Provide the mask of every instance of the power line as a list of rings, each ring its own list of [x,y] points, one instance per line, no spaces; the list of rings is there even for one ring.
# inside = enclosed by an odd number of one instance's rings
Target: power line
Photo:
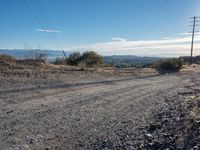
[[[176,15],[175,19],[177,20],[177,17],[180,21],[184,15],[179,9],[178,10],[175,4],[174,6],[174,2],[170,0],[161,1],[157,0],[153,0],[154,3],[155,1],[155,5],[159,7],[161,9],[166,8],[164,9],[169,10],[170,13],[174,15],[172,16]],[[186,21],[181,20],[184,22]],[[172,18],[171,16],[170,19]]]
[[[190,62],[192,65],[193,61],[193,53],[194,43],[195,33],[199,31],[196,31],[196,26],[200,26],[195,23],[199,22],[199,20],[197,20],[199,17],[200,19],[200,17],[193,16],[195,17],[191,18],[192,19],[194,20],[192,22],[194,23],[192,25],[193,29],[191,33],[192,33],[192,37],[191,48],[191,53]]]
[[[174,4],[178,5],[183,7],[179,10],[182,10],[186,13],[191,16],[193,16],[193,15],[189,9],[187,8],[189,7],[184,7],[188,5],[184,4],[184,1],[178,1],[177,3],[177,0],[172,0]],[[179,3],[178,4],[178,2],[179,2]],[[180,4],[181,5],[179,5],[179,4]]]
[[[37,15],[34,10],[28,2],[27,0],[24,0],[25,3],[28,8],[31,12],[34,18],[37,22],[42,28],[46,29],[45,25],[44,24],[41,20]],[[49,38],[53,45],[54,46],[57,48],[57,45],[56,44],[49,33],[47,33],[48,37]]]
[[[24,0],[25,3],[27,7],[28,7],[35,19],[41,27],[45,30],[50,30],[54,29],[50,27],[50,22],[49,22],[47,17],[44,15],[43,14],[45,13],[42,13],[42,9],[39,5],[38,6],[34,0],[32,1],[30,1]],[[50,32],[46,31],[46,33],[51,42],[55,47],[56,49],[60,49],[62,47],[59,43],[57,39],[53,33],[54,32]],[[59,52],[61,53],[61,55],[65,56],[66,58],[66,56],[63,50]]]
[[[171,3],[170,3],[166,0],[164,1],[164,4],[162,3],[163,1],[162,2],[158,0],[154,0],[153,2],[155,2],[160,7],[160,9],[162,9],[165,8],[169,10],[170,9],[170,12],[174,14],[172,11],[173,9],[177,16],[179,17],[179,13],[177,12],[177,10],[174,9],[172,6]],[[170,6],[170,8],[166,6]],[[172,8],[172,9],[171,9]]]
[[[142,1],[138,0],[140,1],[135,0],[134,2],[140,7],[144,10],[146,10],[154,16],[155,16],[164,24],[168,23],[166,24],[170,23],[165,19],[167,18],[164,18],[158,15],[158,13],[156,11],[149,9],[150,8],[145,5],[144,6],[144,2],[143,4],[139,3]],[[147,0],[147,2],[148,2],[148,1]]]
[[[36,10],[37,8],[40,15],[42,19],[43,17],[43,19],[48,30],[52,30],[54,29],[46,14],[42,5],[38,0],[33,1],[35,0],[32,1],[35,2]],[[67,57],[63,49],[63,47],[57,36],[54,32],[50,32],[50,35],[51,33],[53,39],[58,45],[62,50],[61,51],[64,57],[67,58]]]
[[[45,24],[48,29],[49,30],[53,30],[54,29],[46,14],[44,9],[41,3],[37,0],[33,0],[33,4],[35,1],[35,5],[38,10],[39,15],[40,13],[41,18],[43,18]],[[61,48],[63,48],[62,44],[61,43],[58,39],[57,35],[53,32],[50,33],[54,39]]]
[[[164,1],[168,4],[169,4],[169,6],[173,9],[171,10],[175,10],[173,11],[178,15],[176,16],[180,17],[184,16],[183,12],[178,9],[177,8],[173,1],[169,0]]]
[[[53,30],[54,28],[48,18],[42,5],[38,0],[35,0],[36,5],[38,5],[39,11],[41,15],[41,17],[42,15],[46,23],[46,27],[47,26],[49,30]],[[63,47],[57,36],[58,35],[53,32],[51,32],[51,34],[53,38],[58,44],[61,48],[62,50],[61,50],[63,55],[64,55],[65,58],[67,58],[67,56],[64,50],[63,49]]]
[[[37,2],[36,4],[34,0],[31,0],[33,1],[29,1],[32,2],[33,5],[32,5],[38,14],[40,19],[42,22],[44,26],[44,28],[45,30],[52,30],[49,26],[46,20],[46,19],[41,11],[40,7],[38,7]],[[55,47],[59,48],[59,44],[58,43],[54,37],[53,33],[51,32],[49,32],[47,31],[47,35],[48,33],[51,37],[51,38],[54,42],[54,44],[55,42],[57,46]]]
[[[44,20],[45,24],[49,30],[53,30],[54,28],[48,18],[41,3],[37,0],[34,0],[36,1],[32,0],[36,3],[35,4],[38,9],[38,13],[39,11],[40,15]],[[64,57],[67,58],[67,57],[63,49],[63,47],[57,36],[58,35],[53,32],[49,33],[53,36],[52,37],[54,40],[59,46],[62,50],[61,51]]]

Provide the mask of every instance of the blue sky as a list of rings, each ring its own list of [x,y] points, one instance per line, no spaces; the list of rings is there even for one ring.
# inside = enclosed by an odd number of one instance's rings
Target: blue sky
[[[188,33],[191,29],[190,24],[190,18],[193,16],[200,16],[200,0],[0,0],[0,49],[38,48],[45,49],[64,49],[68,51],[74,51],[95,50],[104,55],[118,54],[123,55],[129,54],[133,55],[150,56],[177,56],[189,54],[189,48],[191,37]],[[195,44],[195,55],[200,54],[199,47],[200,37],[197,33]]]

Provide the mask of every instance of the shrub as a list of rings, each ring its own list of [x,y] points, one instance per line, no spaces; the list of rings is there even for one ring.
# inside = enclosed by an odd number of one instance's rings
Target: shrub
[[[15,58],[13,58],[13,57],[9,55],[3,55],[5,54],[1,55],[0,56],[0,61],[6,61],[10,62],[15,60]]]
[[[71,54],[70,54],[68,58],[67,59],[67,63],[68,65],[77,66],[79,63],[81,59],[81,55],[80,52],[75,52]]]
[[[171,59],[164,60],[160,63],[159,68],[159,69],[163,69],[169,71],[179,71],[182,67],[184,65],[184,61],[182,59],[174,58],[169,58]]]
[[[70,65],[75,66],[82,65],[90,67],[96,66],[100,66],[103,65],[103,57],[97,54],[96,52],[92,51],[87,51],[82,54],[78,53],[80,52],[75,52],[69,55],[69,57],[67,59],[67,64]]]
[[[103,57],[97,54],[96,52],[92,51],[87,51],[82,54],[79,53],[81,52],[75,52],[69,55],[67,59],[61,59],[57,58],[54,63],[55,64],[60,65],[58,64],[63,64],[63,65],[65,64],[73,66],[85,66],[90,67],[99,66],[103,66],[104,62],[103,61]]]
[[[81,61],[85,62],[85,65],[90,67],[103,65],[103,57],[97,54],[96,52],[92,51],[87,51],[83,53],[81,59]]]

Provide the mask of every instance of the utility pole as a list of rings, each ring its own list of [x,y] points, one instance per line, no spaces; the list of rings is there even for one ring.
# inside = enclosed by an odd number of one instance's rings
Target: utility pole
[[[67,60],[67,56],[64,50],[62,48],[62,52],[65,58],[66,64],[67,65],[68,65]]]
[[[193,55],[194,41],[195,33],[199,31],[194,30],[196,29],[196,26],[199,26],[195,23],[200,22],[196,19],[200,18],[195,16],[192,18],[194,20],[192,22],[194,23],[191,25],[193,28],[192,32],[189,33],[192,33],[192,38],[191,47],[191,51],[190,62],[192,65],[193,61]]]
[[[67,56],[63,49],[62,48],[62,52],[65,58],[66,60],[67,58]]]

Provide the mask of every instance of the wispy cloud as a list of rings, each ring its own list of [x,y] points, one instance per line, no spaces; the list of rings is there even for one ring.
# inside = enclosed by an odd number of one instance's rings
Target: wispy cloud
[[[110,40],[118,42],[124,42],[128,40],[124,38],[115,37],[117,38],[113,38]]]
[[[188,32],[182,32],[184,33],[179,33],[179,35],[184,36],[188,36],[192,34]]]
[[[188,32],[182,32],[184,33],[179,33],[179,35],[186,36],[192,36],[192,33]],[[199,31],[198,33],[195,33],[195,35],[199,35]]]
[[[189,55],[190,53],[191,36],[182,36],[180,37],[172,38],[165,38],[161,40],[140,40],[136,41],[126,40],[121,40],[121,38],[110,41],[109,42],[97,43],[87,45],[77,46],[69,48],[67,49],[70,49],[74,51],[79,50],[83,50],[81,51],[88,50],[95,50],[101,54],[104,55],[115,55],[113,54],[120,55],[125,55],[129,54],[132,55],[149,56],[153,56],[174,57],[178,56]],[[199,45],[200,39],[200,35],[197,35],[195,39],[195,46],[194,55],[199,55],[200,53],[198,50],[200,47],[200,43]]]
[[[42,32],[55,33],[61,33],[61,31],[57,30],[50,30],[42,29],[38,29],[35,31]]]

